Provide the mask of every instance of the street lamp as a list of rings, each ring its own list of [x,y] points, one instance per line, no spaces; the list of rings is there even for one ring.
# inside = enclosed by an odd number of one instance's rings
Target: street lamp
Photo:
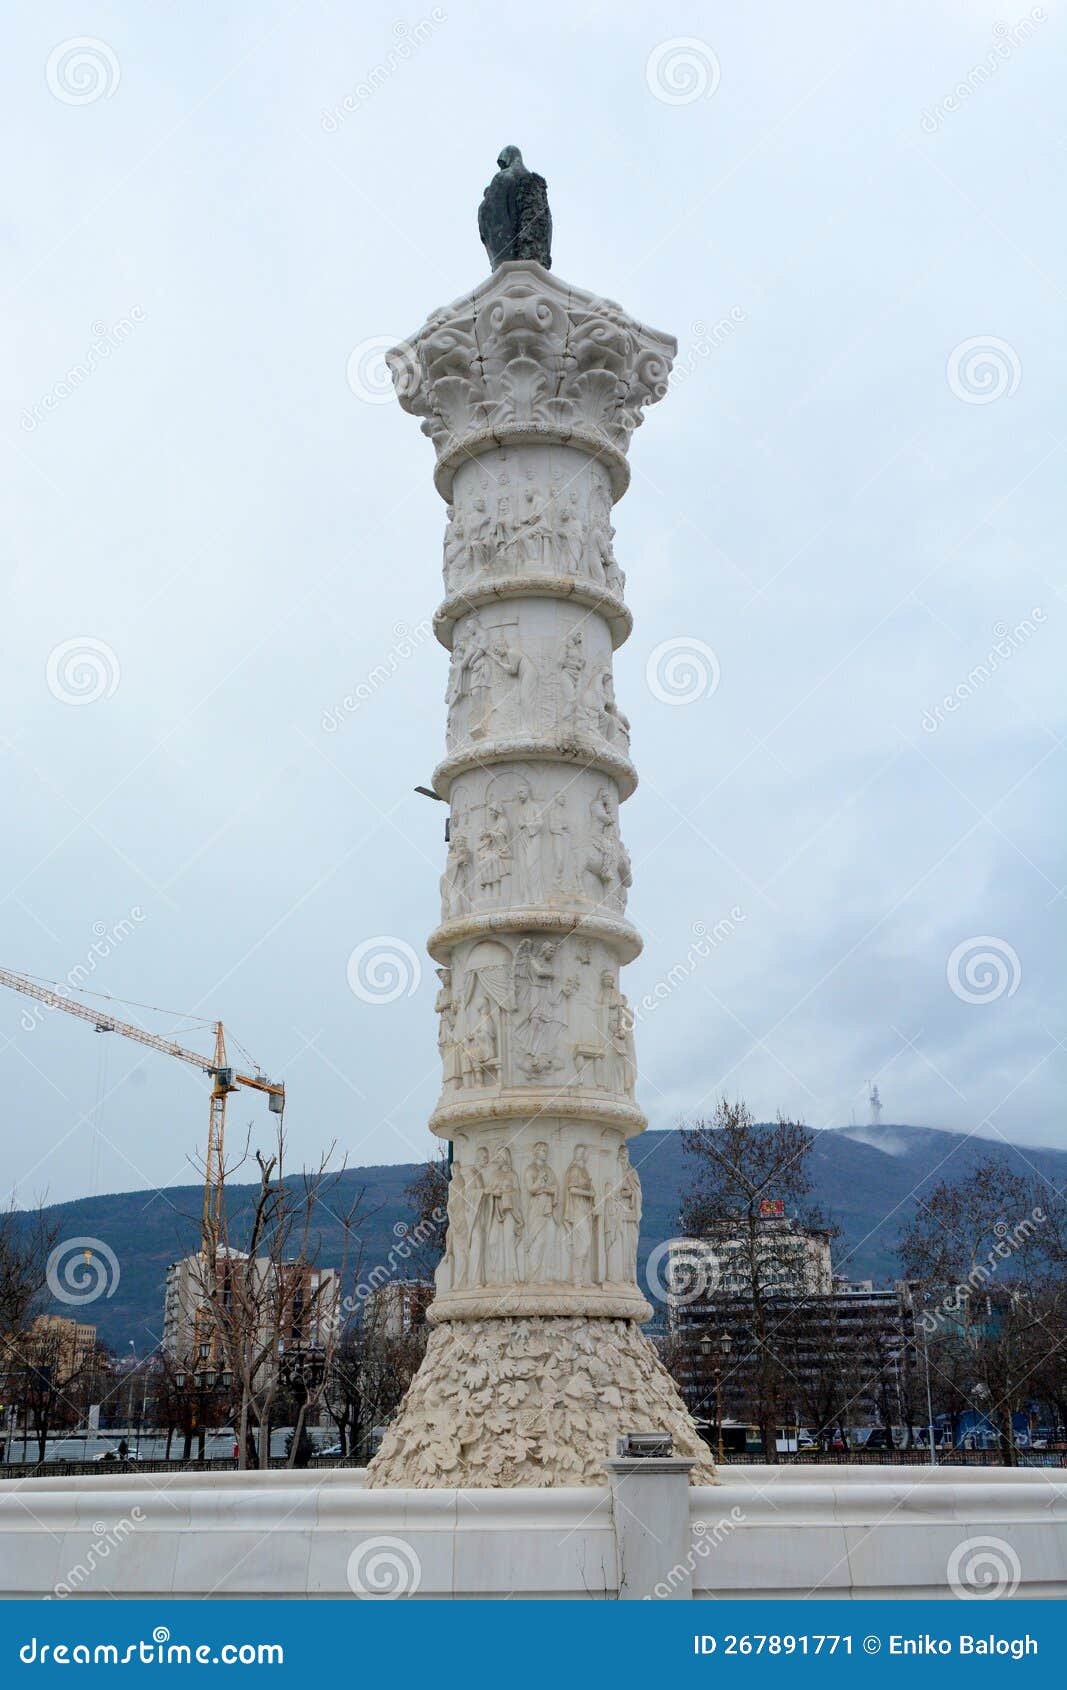
[[[232,1370],[225,1368],[219,1370],[210,1365],[210,1344],[202,1343],[198,1347],[195,1367],[175,1369],[174,1377],[175,1389],[182,1394],[195,1395],[192,1428],[197,1434],[200,1459],[206,1459],[207,1398],[230,1392],[233,1381]]]
[[[278,1360],[279,1376],[283,1389],[294,1394],[301,1409],[305,1411],[312,1398],[322,1385],[326,1369],[326,1359],[323,1350],[316,1346],[294,1346],[287,1349],[280,1343]],[[296,1425],[290,1437],[296,1440]],[[299,1453],[294,1458],[299,1465]],[[297,1420],[301,1417],[298,1411]]]
[[[714,1371],[717,1438],[717,1460],[720,1465],[724,1463],[724,1456],[721,1393],[721,1371],[723,1361],[729,1358],[731,1347],[730,1333],[724,1332],[719,1335],[718,1344],[707,1332],[700,1338],[700,1350],[705,1363],[714,1360]]]

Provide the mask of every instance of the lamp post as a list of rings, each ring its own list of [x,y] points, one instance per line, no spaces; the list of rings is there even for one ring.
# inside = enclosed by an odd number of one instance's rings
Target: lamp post
[[[325,1374],[326,1364],[324,1352],[318,1346],[296,1346],[286,1349],[283,1344],[279,1344],[279,1377],[284,1389],[297,1395],[299,1400],[296,1421],[300,1420],[300,1409],[305,1408],[321,1385]],[[298,1448],[292,1457],[294,1465],[300,1465]],[[295,1421],[292,1436],[295,1444],[297,1437],[297,1426]]]
[[[705,1333],[700,1340],[700,1349],[705,1362],[714,1361],[714,1373],[717,1439],[717,1462],[722,1465],[724,1457],[721,1394],[721,1371],[723,1361],[729,1358],[731,1347],[731,1338],[726,1331],[719,1335],[717,1344],[710,1334]]]
[[[197,1432],[198,1440],[199,1459],[205,1459],[206,1418],[208,1398],[220,1393],[224,1396],[229,1393],[233,1382],[232,1372],[227,1368],[219,1370],[210,1365],[210,1345],[200,1344],[196,1368],[191,1370],[180,1369],[175,1372],[175,1387],[179,1393],[190,1392],[196,1394],[192,1429]]]

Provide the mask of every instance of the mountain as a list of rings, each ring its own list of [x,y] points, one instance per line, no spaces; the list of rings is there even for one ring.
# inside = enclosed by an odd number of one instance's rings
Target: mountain
[[[999,1141],[917,1126],[889,1125],[826,1130],[817,1134],[811,1164],[813,1199],[841,1230],[833,1248],[835,1268],[851,1277],[890,1281],[900,1272],[894,1250],[921,1193],[943,1179],[964,1177],[980,1159],[993,1155],[1024,1175],[1042,1174],[1061,1188],[1067,1181],[1067,1152],[1011,1146]],[[159,1343],[166,1264],[197,1249],[201,1188],[184,1185],[153,1192],[134,1192],[86,1198],[52,1206],[48,1213],[63,1240],[98,1239],[112,1251],[120,1269],[113,1293],[83,1307],[55,1304],[55,1311],[95,1321],[100,1337],[120,1353],[128,1351],[131,1338],[139,1354]],[[379,1265],[401,1277],[413,1276],[396,1228],[415,1218],[404,1192],[419,1166],[405,1164],[348,1169],[314,1219],[322,1264],[339,1265],[342,1243],[341,1213],[363,1187],[368,1218],[359,1226],[363,1278]],[[679,1131],[649,1131],[631,1142],[631,1154],[643,1182],[644,1210],[639,1252],[641,1283],[648,1254],[656,1245],[676,1235],[680,1199],[690,1175]],[[232,1236],[238,1238],[253,1186],[229,1187],[228,1200]]]

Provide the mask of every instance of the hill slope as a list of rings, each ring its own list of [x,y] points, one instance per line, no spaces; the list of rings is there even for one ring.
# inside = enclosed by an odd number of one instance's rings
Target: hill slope
[[[1012,1147],[999,1142],[922,1127],[887,1125],[877,1128],[838,1129],[819,1133],[812,1159],[813,1198],[842,1230],[834,1246],[834,1267],[850,1276],[885,1282],[900,1273],[894,1249],[921,1192],[943,1179],[962,1177],[985,1155],[1001,1157],[1026,1176],[1037,1170],[1061,1187],[1067,1182],[1067,1152]],[[62,1239],[94,1237],[107,1244],[119,1261],[120,1275],[114,1294],[79,1309],[55,1305],[57,1310],[96,1322],[101,1337],[118,1351],[127,1351],[132,1338],[139,1354],[159,1342],[166,1264],[197,1248],[201,1189],[184,1185],[161,1191],[105,1195],[56,1205],[49,1211]],[[679,1131],[647,1132],[630,1144],[644,1189],[644,1212],[639,1252],[640,1270],[653,1246],[675,1235],[680,1198],[689,1176]],[[414,1219],[403,1190],[419,1169],[415,1164],[354,1168],[343,1175],[330,1206],[338,1212],[365,1187],[367,1208],[375,1211],[360,1227],[363,1273],[388,1260],[397,1243],[396,1223]],[[315,1216],[322,1264],[338,1264],[343,1234],[337,1217],[321,1207]],[[240,1215],[254,1188],[235,1186],[228,1192],[234,1237],[240,1237]]]

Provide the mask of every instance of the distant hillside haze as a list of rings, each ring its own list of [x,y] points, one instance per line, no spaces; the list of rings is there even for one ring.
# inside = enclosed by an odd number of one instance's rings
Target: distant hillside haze
[[[886,1124],[818,1132],[810,1165],[813,1183],[811,1199],[841,1231],[832,1248],[835,1270],[853,1278],[890,1282],[901,1273],[895,1249],[913,1214],[917,1197],[944,1179],[963,1178],[988,1155],[1002,1159],[1024,1178],[1039,1173],[1061,1187],[1067,1182],[1067,1152],[1006,1145],[1001,1141],[915,1126]],[[98,1239],[112,1251],[120,1267],[114,1294],[83,1305],[53,1305],[55,1311],[96,1323],[100,1337],[118,1352],[128,1352],[131,1338],[139,1355],[159,1344],[166,1265],[198,1248],[201,1188],[188,1185],[161,1190],[105,1195],[54,1205],[48,1212],[63,1239]],[[654,1246],[677,1235],[680,1200],[694,1173],[679,1131],[650,1131],[631,1141],[631,1156],[643,1182],[644,1208],[639,1249],[639,1277],[644,1285],[644,1263]],[[363,1186],[367,1218],[359,1229],[364,1280],[375,1266],[396,1259],[398,1223],[415,1221],[404,1189],[419,1172],[419,1163],[346,1169],[329,1205],[340,1215]],[[342,1247],[341,1222],[322,1204],[314,1217],[321,1265],[339,1265]],[[254,1187],[233,1185],[227,1191],[231,1236],[240,1241],[243,1211],[249,1204]],[[412,1275],[401,1263],[399,1277]]]

